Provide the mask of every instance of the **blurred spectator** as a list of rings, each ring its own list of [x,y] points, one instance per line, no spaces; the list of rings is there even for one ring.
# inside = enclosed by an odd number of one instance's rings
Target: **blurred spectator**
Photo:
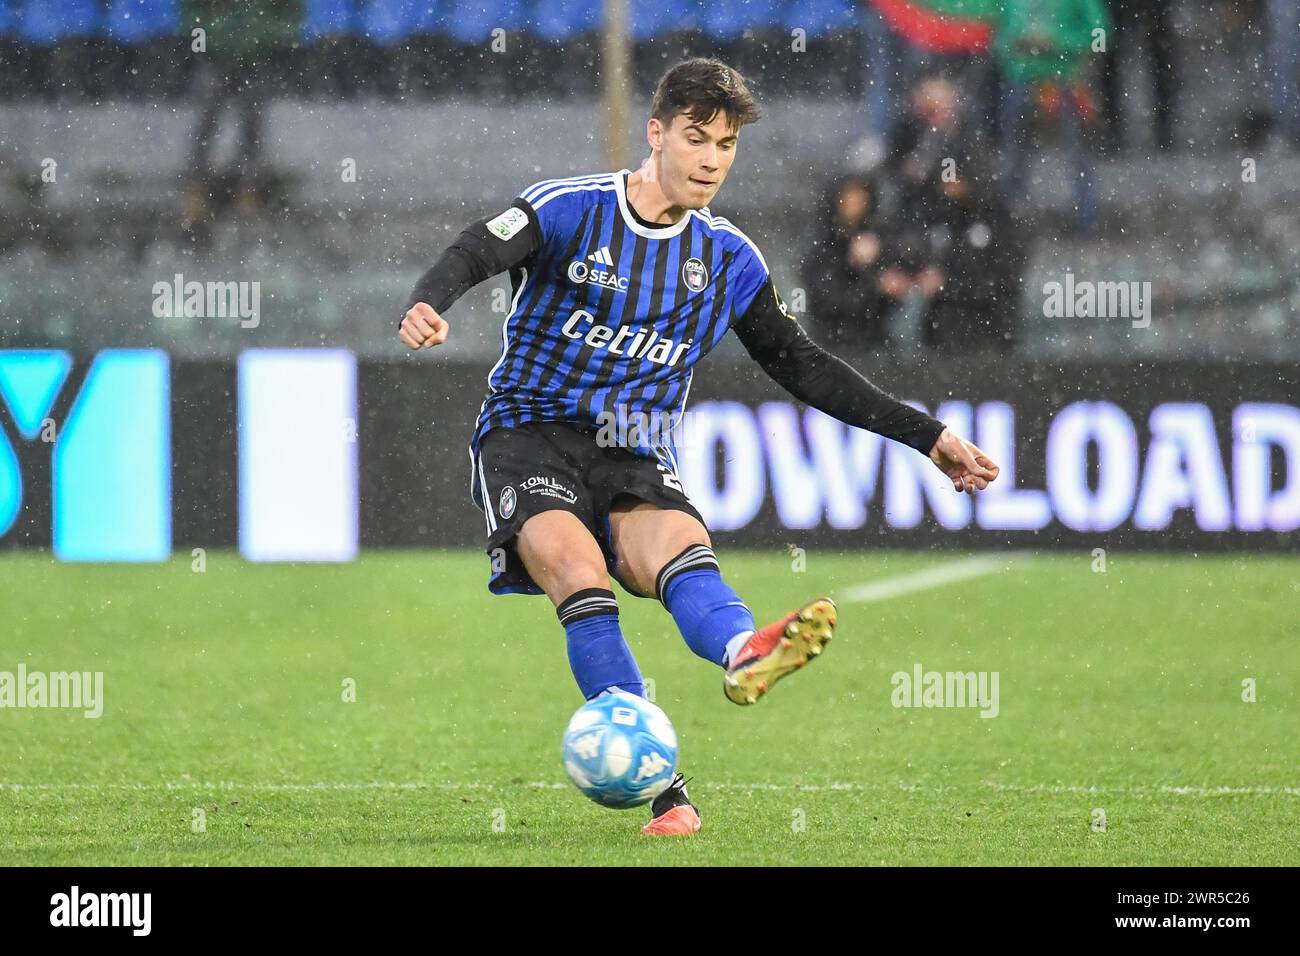
[[[807,288],[815,338],[827,347],[857,350],[879,347],[886,340],[886,312],[899,295],[891,296],[881,287],[881,274],[892,264],[888,244],[889,240],[876,182],[868,178],[848,177],[833,184],[826,197],[827,216],[813,253],[804,261],[803,280]]]
[[[863,136],[851,146],[848,166],[858,173],[874,168],[885,156],[907,112],[908,98],[920,75],[944,69],[961,74],[968,99],[988,104],[997,102],[998,80],[995,65],[987,52],[1000,0],[858,0],[858,27],[864,45],[863,102]],[[973,111],[973,118],[992,134],[997,111],[991,105]]]
[[[1084,126],[1096,113],[1084,70],[1088,55],[1097,43],[1097,30],[1109,32],[1110,21],[1101,0],[1005,0],[995,39],[995,48],[1005,81],[1000,127],[1006,156],[1006,185],[1009,198],[1020,202],[1029,196],[1028,168],[1030,164],[1027,125],[1036,114],[1060,126],[1073,170],[1070,177],[1077,225],[1084,232],[1094,232],[1097,224],[1097,202],[1093,160],[1084,135]]]
[[[257,4],[237,0],[185,0],[184,23],[187,32],[201,27],[207,51],[194,53],[201,60],[195,83],[198,115],[190,159],[191,186],[187,195],[185,218],[190,225],[208,217],[213,190],[220,179],[234,183],[241,211],[253,212],[263,200],[258,190],[265,172],[261,133],[271,88],[272,67],[296,42],[303,11],[298,0],[258,0]],[[227,103],[240,120],[237,153],[226,174],[219,173],[212,163],[213,146],[220,129],[221,111]]]
[[[931,229],[936,213],[934,196],[942,176],[952,174],[960,163],[974,162],[984,143],[977,124],[969,121],[954,82],[941,72],[932,71],[921,77],[910,93],[907,112],[898,123],[886,169],[887,176],[898,190],[898,205],[890,262],[880,273],[880,289],[899,306],[890,311],[888,335],[896,347],[915,347],[922,337],[918,328],[944,284],[940,257],[932,247]]]
[[[928,194],[927,183],[939,174],[945,166],[952,167],[977,160],[987,149],[980,124],[972,118],[969,110],[961,100],[956,83],[940,70],[923,75],[911,91],[908,111],[896,127],[887,167],[897,177],[903,192],[903,203],[910,203],[918,194]]]
[[[960,175],[950,180],[941,179],[929,209],[928,235],[931,269],[942,278],[942,285],[933,295],[923,324],[922,343],[931,348],[969,349],[982,346],[1011,347],[1017,335],[1019,278],[1025,257],[1025,245],[1004,201],[990,179]]]
[[[1110,8],[1114,21],[1114,31],[1108,38],[1101,79],[1101,96],[1105,119],[1105,144],[1109,152],[1120,152],[1127,146],[1124,131],[1124,102],[1127,85],[1121,75],[1121,60],[1127,59],[1132,67],[1134,54],[1142,47],[1148,53],[1153,86],[1155,143],[1159,149],[1167,151],[1174,149],[1173,125],[1176,103],[1177,78],[1174,54],[1175,49],[1170,0],[1110,0]]]
[[[930,347],[971,347],[983,344],[1009,345],[1014,336],[1016,286],[1024,257],[1023,245],[996,181],[981,118],[967,107],[955,81],[940,73],[925,75],[912,94],[910,112],[901,123],[887,171],[900,190],[900,205],[892,238],[890,264],[880,271],[881,292],[906,302],[906,307],[892,314],[898,324],[920,326],[919,331],[894,331],[900,345],[918,341]]]

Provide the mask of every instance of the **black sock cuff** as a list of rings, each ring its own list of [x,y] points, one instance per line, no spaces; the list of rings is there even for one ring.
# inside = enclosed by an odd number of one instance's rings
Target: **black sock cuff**
[[[664,565],[656,577],[656,596],[666,607],[666,595],[668,587],[672,580],[680,574],[689,571],[705,569],[720,571],[720,567],[714,552],[707,545],[695,544],[688,547]]]
[[[556,611],[561,624],[566,627],[571,623],[590,617],[609,614],[618,615],[618,604],[613,590],[599,588],[587,588],[575,592],[558,605]]]

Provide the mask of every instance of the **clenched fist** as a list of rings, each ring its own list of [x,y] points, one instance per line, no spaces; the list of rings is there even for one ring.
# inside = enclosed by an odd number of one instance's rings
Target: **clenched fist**
[[[420,302],[407,311],[400,326],[400,338],[412,350],[434,347],[441,344],[446,340],[449,328],[447,323],[428,303]]]

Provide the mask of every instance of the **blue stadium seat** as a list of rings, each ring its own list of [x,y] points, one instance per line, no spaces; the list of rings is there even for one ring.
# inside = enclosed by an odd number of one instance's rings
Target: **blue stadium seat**
[[[371,41],[383,45],[392,45],[399,44],[417,31],[417,20],[423,11],[421,0],[369,0],[362,13],[361,26],[364,33]]]
[[[316,40],[324,37],[360,33],[360,18],[358,8],[358,0],[306,0],[305,13],[302,28],[303,36],[309,40]]]
[[[504,28],[508,33],[516,31],[531,31],[531,4],[522,0],[455,0],[443,18],[447,33],[460,43],[467,45],[478,45],[490,41],[493,29]]]
[[[632,20],[631,33],[633,41],[640,42],[670,33],[678,29],[688,29],[698,26],[702,3],[698,0],[663,0],[663,2],[635,2],[631,4]]]
[[[784,22],[787,29],[803,28],[809,37],[834,31],[853,28],[857,22],[854,0],[791,0],[784,11]]]
[[[178,33],[180,29],[180,0],[111,0],[106,16],[105,30],[111,38],[124,43],[139,43],[161,36]]]
[[[574,2],[570,0],[536,0],[533,10],[534,32],[543,39],[561,42],[599,30],[602,20],[601,4],[594,2]]]
[[[746,29],[778,28],[781,23],[784,0],[737,0],[733,4],[711,3],[706,5],[702,12],[701,28],[712,38],[723,40],[739,38]]]
[[[19,24],[19,19],[15,4],[18,0],[0,0],[0,37],[18,34]]]
[[[96,32],[99,26],[99,0],[29,0],[24,7],[18,33],[23,40],[34,45],[52,45],[66,39],[91,36]]]
[[[451,5],[456,0],[416,0],[416,6],[413,17],[414,26],[413,32],[419,34],[431,34],[443,32],[445,18],[448,14]]]

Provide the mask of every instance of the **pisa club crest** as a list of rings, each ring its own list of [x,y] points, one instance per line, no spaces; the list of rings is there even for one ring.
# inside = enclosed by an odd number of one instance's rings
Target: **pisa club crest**
[[[514,513],[517,499],[515,491],[512,486],[507,486],[502,492],[499,499],[498,511],[502,518],[507,519]]]
[[[708,283],[709,273],[701,259],[692,257],[683,264],[682,277],[687,288],[693,292],[698,292],[704,289]]]

